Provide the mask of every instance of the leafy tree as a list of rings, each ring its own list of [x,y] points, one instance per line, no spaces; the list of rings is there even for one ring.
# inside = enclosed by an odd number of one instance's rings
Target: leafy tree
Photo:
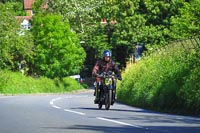
[[[48,11],[61,13],[64,19],[68,18],[70,23],[71,29],[73,29],[77,34],[82,43],[81,44],[89,55],[93,55],[87,57],[86,62],[87,68],[89,64],[92,66],[95,61],[97,57],[99,57],[104,49],[111,49],[116,60],[125,66],[126,58],[129,57],[130,52],[133,49],[132,44],[143,43],[152,47],[159,45],[163,45],[172,40],[178,35],[177,31],[182,31],[176,28],[181,26],[175,25],[178,21],[172,17],[178,14],[177,18],[179,17],[184,3],[189,3],[192,1],[186,2],[183,0],[159,0],[155,1],[147,0],[106,0],[102,1],[92,0],[79,1],[75,0],[56,0],[54,1],[49,1],[49,7]],[[195,19],[195,23],[191,32],[195,30],[196,35],[198,28],[198,19]],[[100,24],[101,19],[105,19],[108,21],[104,26]],[[118,22],[113,25],[111,24],[113,21]],[[123,49],[121,53],[117,51]],[[183,32],[187,33],[187,29]],[[192,11],[196,10],[198,6]]]
[[[5,0],[1,1],[0,0],[0,4],[1,2],[5,4],[3,5],[6,6],[7,10],[9,10],[14,13],[15,16],[25,16],[26,14],[26,13],[23,8],[23,0],[8,0],[4,1]]]
[[[80,46],[80,42],[75,33],[71,31],[68,20],[63,20],[61,15],[57,14],[40,14],[40,13],[35,16],[34,15],[33,27],[33,31],[35,47],[35,57],[34,61],[37,73],[40,74],[44,75],[50,78],[69,76],[70,75],[79,73],[84,61],[86,55],[83,48]]]
[[[173,1],[161,0],[158,1],[140,0],[133,1],[129,0],[114,0],[116,1],[112,2],[110,10],[106,10],[104,14],[106,15],[106,13],[110,15],[110,19],[116,19],[117,21],[116,32],[114,33],[114,37],[117,38],[119,45],[125,45],[134,43],[155,44],[162,44],[168,40],[169,40],[169,20],[171,16],[173,16],[176,11],[174,7],[174,5],[178,4]]]
[[[171,17],[171,27],[170,27],[172,31],[171,37],[176,39],[179,38],[184,38],[192,36],[199,35],[200,33],[200,0],[192,0],[189,2],[184,2],[183,4],[183,8],[180,8],[178,14],[174,15],[176,16]]]
[[[87,0],[83,1],[71,0],[66,1],[64,0],[57,0],[53,1],[49,1],[48,3],[49,7],[48,10],[51,11],[56,12],[54,11],[61,13],[61,14],[65,19],[68,18],[73,29],[74,30],[78,33],[83,33],[87,32],[87,28],[95,23],[96,23],[95,18],[99,16],[98,15],[95,10],[97,8],[100,6],[102,2],[101,1],[93,0]]]
[[[55,12],[60,12],[64,19],[68,19],[72,30],[76,32],[81,41],[83,41],[86,43],[82,43],[82,46],[86,45],[86,47],[93,47],[93,49],[96,45],[98,48],[99,43],[104,43],[104,41],[99,40],[101,37],[101,39],[104,38],[105,32],[99,24],[100,24],[101,16],[97,13],[96,9],[100,7],[102,3],[101,1],[93,0],[87,0],[83,1],[71,0],[66,1],[64,0],[56,0],[54,1],[49,1],[48,5],[49,5],[48,11]],[[97,41],[98,43],[96,43],[90,40],[95,40],[98,39]],[[97,38],[94,39],[92,38],[95,37]],[[100,36],[98,37],[95,36]]]
[[[43,7],[42,5],[45,4],[43,3],[47,1],[39,0],[35,0],[35,1],[32,5],[32,9],[34,12],[34,14],[37,14],[42,12],[46,12],[46,9],[43,10],[42,6]]]
[[[76,32],[81,42],[82,42],[81,45],[85,50],[86,51],[88,56],[86,57],[84,70],[82,71],[88,70],[89,74],[97,58],[100,57],[103,50],[112,48],[112,45],[108,45],[108,40],[105,27],[100,24],[100,23],[102,16],[96,10],[102,6],[103,6],[103,1],[91,0],[80,1],[74,0],[67,0],[69,1],[61,0],[56,0],[54,1],[49,1],[48,5],[49,5],[48,11],[53,12],[60,12],[64,19],[69,19],[69,22],[72,30]]]
[[[25,0],[0,0],[0,3],[13,2],[23,2]]]
[[[14,11],[15,16],[26,16],[26,13],[23,8],[23,3],[21,2],[7,2],[6,5],[7,5],[7,9],[10,10]]]
[[[22,60],[26,60],[26,61],[30,60],[30,59],[32,55],[32,51],[33,41],[30,32],[26,32],[23,36],[20,36],[19,33],[21,30],[19,25],[20,25],[15,17],[14,12],[10,9],[6,7],[10,7],[10,3],[2,4],[0,2],[0,17],[1,15],[0,24],[0,33],[1,31],[0,38],[0,59],[1,57],[0,64],[0,68],[5,68],[13,70],[18,70],[18,63],[22,61]]]

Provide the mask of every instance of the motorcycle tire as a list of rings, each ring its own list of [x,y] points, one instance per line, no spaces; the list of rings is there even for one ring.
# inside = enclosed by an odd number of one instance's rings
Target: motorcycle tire
[[[99,103],[98,106],[99,109],[102,109],[102,103]]]
[[[110,109],[110,107],[112,100],[112,90],[109,90],[107,94],[106,93],[105,102],[105,109],[108,110]]]

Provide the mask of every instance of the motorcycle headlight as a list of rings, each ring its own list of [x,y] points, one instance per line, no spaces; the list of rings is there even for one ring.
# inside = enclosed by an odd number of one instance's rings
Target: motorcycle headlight
[[[107,77],[105,80],[105,84],[108,85],[109,83],[109,79]]]
[[[112,84],[112,78],[106,78],[105,81],[106,86],[107,85]]]

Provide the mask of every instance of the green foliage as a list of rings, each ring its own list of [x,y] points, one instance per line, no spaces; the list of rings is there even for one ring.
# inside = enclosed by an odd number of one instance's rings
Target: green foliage
[[[200,5],[200,0],[192,0],[189,2],[184,2],[183,4],[183,8],[180,8],[178,13],[174,16],[171,17],[171,26],[170,28],[172,31],[171,37],[174,38],[184,38],[200,34]]]
[[[68,21],[63,21],[61,16],[58,14],[48,14],[44,15],[38,14],[34,17],[33,26],[33,31],[35,47],[35,57],[34,62],[38,62],[35,64],[37,69],[37,73],[44,75],[50,78],[60,77],[60,78],[74,74],[79,73],[83,63],[86,55],[83,48],[80,45],[79,39],[77,37],[75,33],[70,30],[70,27]]]
[[[7,2],[5,5],[7,9],[7,10],[14,11],[15,16],[26,16],[26,13],[23,8],[23,2]]]
[[[147,0],[137,0],[133,1],[129,0],[112,0],[100,1],[92,0],[80,1],[72,0],[68,1],[62,0],[58,0],[54,1],[50,1],[48,11],[61,13],[64,19],[68,18],[72,29],[76,31],[80,40],[86,42],[81,44],[89,55],[94,55],[86,58],[86,68],[89,65],[94,65],[90,62],[95,62],[96,58],[100,56],[100,52],[107,48],[112,50],[115,59],[124,65],[121,66],[125,66],[124,61],[130,55],[129,51],[132,51],[132,44],[142,43],[146,45],[151,45],[151,47],[155,47],[152,45],[163,45],[172,40],[187,36],[184,34],[191,35],[195,35],[199,34],[199,29],[198,0],[194,0],[187,2],[180,0],[170,0],[172,1],[164,0],[153,1]],[[107,23],[102,27],[99,26],[101,19],[106,19]],[[119,55],[116,49],[119,49],[123,47],[127,50]],[[117,22],[114,26],[109,24],[114,20]],[[111,28],[113,32],[108,32]],[[104,41],[107,36],[107,42]],[[185,5],[189,5],[186,9]],[[192,12],[196,12],[195,14],[191,14]]]
[[[90,0],[81,1],[73,0],[60,0],[48,1],[48,9],[42,9],[43,0],[36,0],[33,5],[34,14],[47,13],[61,14],[64,24],[68,19],[71,30],[75,31],[80,41],[85,43],[81,43],[81,45],[90,56],[88,55],[85,63],[87,71],[90,67],[100,55],[102,50],[108,49],[112,50],[115,59],[124,66],[125,66],[124,60],[130,55],[129,51],[132,51],[132,45],[129,44],[137,43],[150,44],[150,47],[155,47],[152,45],[163,45],[172,40],[179,38],[184,38],[190,36],[199,34],[199,0],[184,1],[182,0],[159,0],[155,1],[145,0],[108,0],[104,1]],[[4,47],[3,54],[1,55],[3,59],[2,62],[3,67],[8,66],[16,70],[16,60],[22,60],[20,59],[13,59],[13,55],[6,51],[10,51],[12,53],[14,48],[10,49],[11,46],[15,46],[14,42],[18,43],[17,41],[25,38],[20,39],[15,35],[17,27],[13,25],[15,21],[9,21],[16,15],[24,15],[22,9],[22,0],[10,0],[1,2],[1,17],[2,15],[1,23],[10,23],[9,26],[2,24],[0,29],[2,34],[1,43],[4,42],[5,44],[0,47]],[[104,26],[100,25],[100,21],[104,18],[108,21]],[[124,51],[119,55],[117,50],[123,47]],[[111,25],[112,20],[116,20],[116,25]],[[47,67],[42,65],[40,69],[46,68]],[[13,45],[8,47],[5,43]],[[24,43],[25,46],[30,47],[27,43]],[[7,35],[9,39],[4,39]],[[32,64],[37,62],[31,61]],[[8,50],[4,50],[6,46]],[[25,54],[20,53],[20,56]],[[39,16],[37,17],[43,17],[43,15]],[[52,76],[53,74],[48,74]]]
[[[0,2],[4,3],[9,2],[23,2],[25,0],[1,0]]]
[[[22,60],[29,60],[32,55],[32,51],[33,43],[32,37],[30,33],[30,32],[23,31],[25,35],[21,36],[19,35],[20,29],[19,23],[17,23],[17,21],[14,15],[13,11],[12,11],[9,9],[7,9],[7,3],[5,4],[1,4],[0,2],[0,14],[1,18],[0,23],[0,33],[1,31],[0,38],[0,59],[1,57],[0,64],[0,68],[5,68],[15,70],[19,69],[18,68],[18,63]]]
[[[90,0],[81,1],[73,0],[56,0],[48,2],[49,9],[42,10],[42,0],[36,0],[33,7],[35,15],[33,21],[33,28],[31,32],[26,32],[24,36],[19,36],[20,28],[15,18],[16,15],[24,15],[24,11],[21,11],[22,5],[22,0],[5,0],[0,3],[0,60],[0,69],[5,68],[14,70],[18,70],[18,63],[25,59],[29,68],[32,72],[52,78],[59,77],[60,79],[68,75],[79,73],[82,68],[84,60],[86,56],[84,50],[88,53],[84,69],[91,73],[91,67],[94,63],[97,57],[100,57],[102,51],[106,49],[111,49],[113,53],[113,58],[125,66],[126,59],[129,55],[132,48],[132,43],[138,43],[151,44],[146,47],[151,48],[166,44],[169,41],[179,38],[183,38],[194,35],[199,35],[199,27],[200,0],[194,0],[187,1],[179,0],[159,0],[155,1],[145,0],[108,0],[104,1]],[[161,101],[159,107],[164,108],[171,104],[167,99],[161,97],[169,97],[174,100],[181,95],[187,97],[193,97],[183,91],[193,86],[198,77],[195,73],[199,72],[198,66],[194,68],[187,63],[193,59],[195,65],[198,61],[192,58],[196,54],[189,56],[183,55],[189,60],[185,60],[180,56],[164,55],[164,61],[156,56],[144,64],[141,63],[142,68],[134,68],[145,73],[148,69],[152,70],[150,74],[142,76],[132,72],[136,77],[132,78],[134,81],[140,79],[136,84],[128,80],[126,85],[124,80],[121,84],[133,89],[127,90],[131,93],[121,92],[122,96],[131,94],[132,90],[137,91],[135,88],[142,88],[136,94],[134,101],[140,101],[143,97],[143,106],[155,107],[157,100]],[[182,96],[183,102],[179,102],[179,105],[195,110],[197,104],[191,106],[191,103],[195,101],[188,98],[186,103]],[[104,25],[100,24],[101,18],[105,18],[108,22]],[[174,88],[181,84],[181,92],[173,93],[177,91]],[[167,85],[169,89],[152,89],[151,94],[147,93],[150,88],[166,88]],[[197,90],[192,90],[191,94],[196,94],[195,97],[199,94]],[[116,20],[116,24],[111,26],[110,21]],[[1,84],[5,83],[6,78],[1,80]],[[140,81],[145,83],[148,78],[148,82],[142,86]],[[157,67],[162,63],[162,67]],[[167,95],[172,93],[177,95]],[[195,88],[200,87],[196,84]],[[187,69],[191,67],[191,71]],[[157,98],[153,97],[157,94]],[[153,64],[148,66],[148,63]],[[158,70],[155,71],[155,66]],[[85,42],[80,44],[78,42]],[[178,65],[178,63],[183,65]],[[183,76],[184,78],[179,78]]]
[[[162,1],[161,0],[157,1],[151,1],[147,0],[139,1],[141,0],[135,1],[125,0],[121,1],[117,0],[113,2],[112,7],[109,11],[112,17],[116,19],[118,23],[114,35],[117,39],[119,44],[124,44],[122,45],[133,43],[141,43],[155,45],[159,44],[159,45],[163,44],[167,41],[172,40],[169,37],[171,33],[169,26],[170,26],[170,18],[177,14],[178,10],[182,7],[182,3],[184,3],[182,0]]]
[[[9,95],[12,94],[25,94],[44,93],[62,93],[71,91],[76,90],[82,89],[82,88],[78,83],[76,80],[66,77],[61,80],[58,79],[52,80],[45,77],[39,77],[35,78],[31,77],[27,77],[18,72],[16,73],[4,70],[0,70],[0,82],[1,84],[0,89],[0,93]]]
[[[35,1],[32,6],[32,8],[34,12],[34,14],[39,14],[37,13],[45,12],[45,10],[43,10],[42,6],[44,1],[42,0],[35,0]]]
[[[99,26],[102,16],[98,15],[100,14],[96,11],[99,7],[101,7],[103,2],[102,1],[90,0],[81,1],[71,0],[67,1],[63,0],[58,0],[54,1],[51,1],[48,3],[49,5],[48,11],[53,12],[58,12],[62,15],[63,19],[69,19],[69,22],[71,27],[77,34],[81,41],[85,42],[81,44],[85,49],[87,53],[88,53],[95,56],[92,58],[98,58],[103,50],[112,48],[112,46],[108,44],[106,32],[106,29],[100,25]],[[89,58],[86,60],[91,60],[91,56],[90,59]],[[95,50],[95,53],[92,52]]]
[[[198,58],[199,58],[199,51],[189,51],[183,48],[180,43],[175,45],[175,43],[164,49],[164,48],[157,52],[145,57],[140,61],[133,65],[128,67],[123,74],[123,81],[118,84],[118,95],[119,99],[131,105],[136,106],[157,110],[161,111],[175,113],[173,112],[179,113],[197,115],[200,113],[199,95],[200,95],[199,88],[199,72],[200,70]]]
[[[182,100],[181,105],[186,108],[185,111],[186,113],[190,113],[187,111],[191,111],[198,115],[200,111],[200,86],[199,82],[200,72],[200,59],[199,61],[200,55],[200,50],[196,50],[198,51],[195,51],[189,55],[188,56],[189,69],[189,74],[185,77],[184,78],[184,82],[185,82],[183,86],[178,94],[181,98]]]

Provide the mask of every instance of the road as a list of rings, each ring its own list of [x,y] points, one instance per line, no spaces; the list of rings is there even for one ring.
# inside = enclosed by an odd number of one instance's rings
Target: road
[[[88,90],[77,93],[70,93],[59,95],[60,94],[52,95],[54,94],[38,95],[32,95],[4,96],[0,96],[0,133],[77,133],[95,133],[93,132],[102,133],[129,133],[169,133],[200,133],[200,117],[194,117],[184,116],[165,114],[128,106],[120,103],[116,103],[108,110],[103,109],[99,110],[97,105],[93,103],[94,98],[93,94],[93,90]]]

